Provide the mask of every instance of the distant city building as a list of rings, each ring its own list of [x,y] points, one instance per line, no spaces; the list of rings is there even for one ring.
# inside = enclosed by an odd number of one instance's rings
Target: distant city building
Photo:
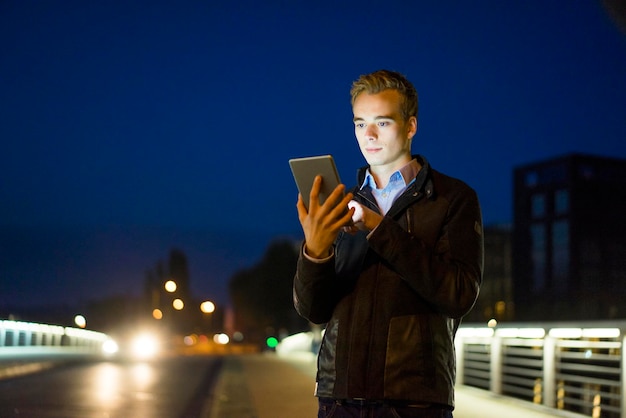
[[[491,225],[484,227],[484,250],[485,254],[483,280],[480,291],[479,297],[473,309],[464,320],[470,322],[478,322],[486,324],[490,320],[505,321],[514,319],[514,311],[511,250],[512,242],[512,225]]]
[[[578,154],[573,154],[516,168],[514,172],[514,201],[513,264],[514,292],[516,320],[565,320],[610,319],[626,317],[626,189],[626,160]]]

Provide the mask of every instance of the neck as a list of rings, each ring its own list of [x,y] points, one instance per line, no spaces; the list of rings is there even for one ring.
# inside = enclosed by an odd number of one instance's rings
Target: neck
[[[387,185],[392,174],[399,170],[411,162],[412,158],[410,155],[405,159],[401,160],[392,165],[370,166],[369,170],[376,183],[376,187],[379,189],[385,188]]]

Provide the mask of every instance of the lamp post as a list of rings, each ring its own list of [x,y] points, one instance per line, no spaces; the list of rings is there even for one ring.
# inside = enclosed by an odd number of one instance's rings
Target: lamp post
[[[203,302],[200,305],[200,309],[207,318],[208,316],[208,328],[211,333],[212,331],[212,315],[215,311],[216,308],[214,303],[208,300]]]

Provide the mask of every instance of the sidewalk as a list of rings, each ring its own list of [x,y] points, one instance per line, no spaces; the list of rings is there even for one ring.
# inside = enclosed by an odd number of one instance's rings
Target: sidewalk
[[[308,357],[284,359],[272,353],[231,356],[225,358],[221,375],[216,385],[211,409],[204,418],[294,418],[317,417],[317,400],[314,395],[316,362],[312,356]]]
[[[305,355],[298,357],[280,357],[272,353],[226,357],[220,378],[217,383],[210,411],[205,411],[202,418],[317,418],[317,402],[314,396],[315,374],[316,365],[314,357]],[[513,399],[498,396],[468,387],[459,387],[456,391],[456,408],[454,412],[454,418],[537,418],[560,417],[580,418],[580,415],[555,410]]]

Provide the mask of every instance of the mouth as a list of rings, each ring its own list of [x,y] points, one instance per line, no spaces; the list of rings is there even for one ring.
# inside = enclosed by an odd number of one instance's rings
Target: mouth
[[[374,148],[365,148],[366,152],[371,153],[376,153],[382,150],[382,148],[378,147]]]

